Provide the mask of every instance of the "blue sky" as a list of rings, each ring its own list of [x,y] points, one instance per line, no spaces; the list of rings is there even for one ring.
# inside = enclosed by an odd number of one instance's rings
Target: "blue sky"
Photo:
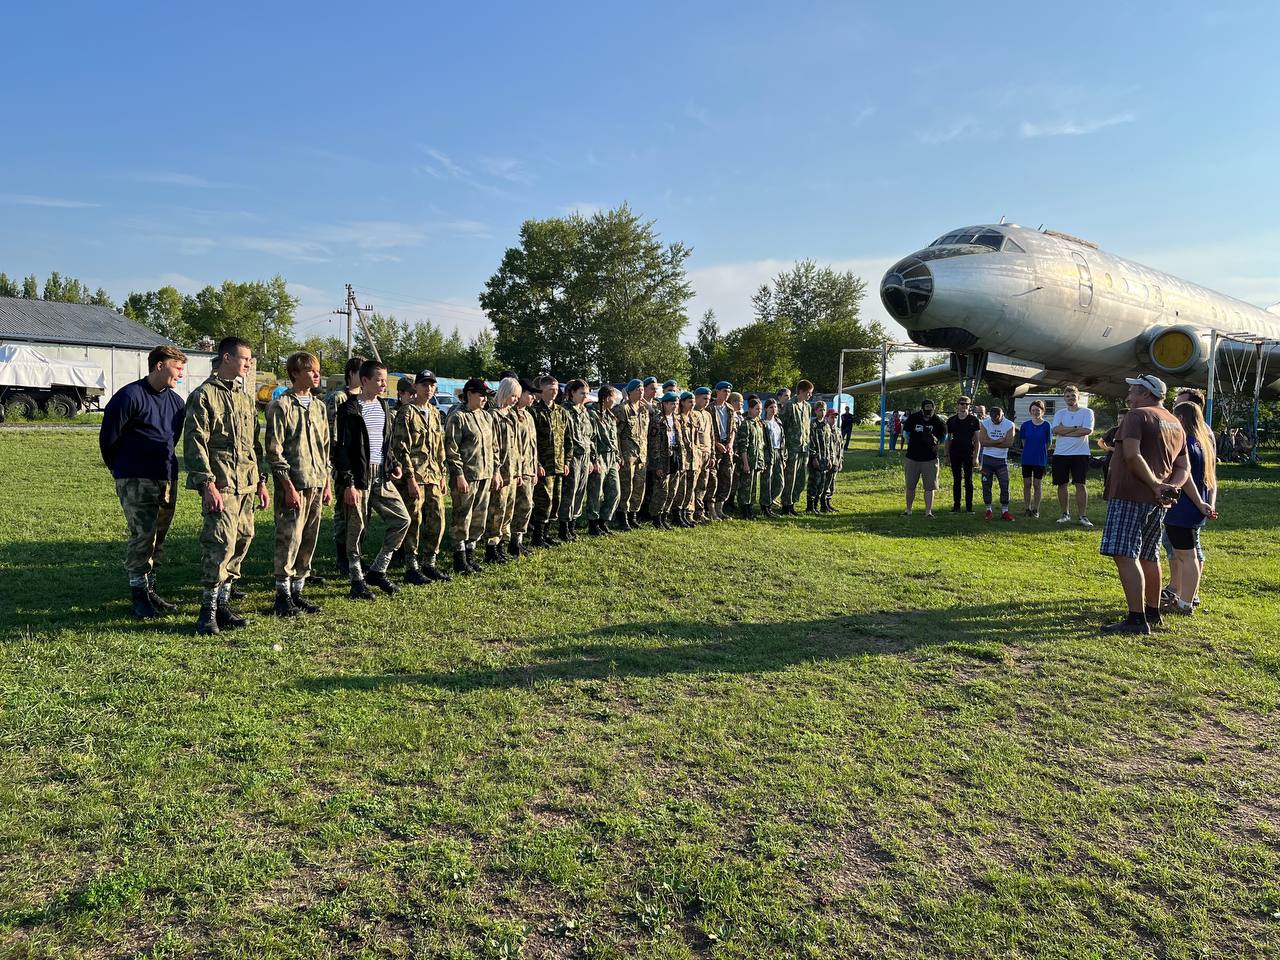
[[[1008,219],[1083,235],[1112,251],[1263,305],[1280,300],[1279,59],[1280,8],[1273,4],[932,4],[409,4],[24,4],[5,13],[6,55],[0,65],[5,150],[0,151],[0,268],[12,276],[59,270],[105,287],[116,298],[171,282],[188,293],[208,282],[284,275],[300,299],[300,330],[338,333],[325,311],[340,305],[346,281],[378,309],[474,332],[485,323],[475,299],[524,219],[630,203],[668,238],[693,246],[690,337],[701,309],[714,306],[724,328],[748,321],[753,288],[800,257],[856,270],[874,285],[889,263],[955,226]],[[866,312],[885,317],[873,291]]]

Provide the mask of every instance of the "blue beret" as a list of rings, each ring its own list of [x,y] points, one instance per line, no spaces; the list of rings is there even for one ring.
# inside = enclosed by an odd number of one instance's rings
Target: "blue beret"
[[[674,392],[668,391],[662,395],[661,400],[662,403],[671,402],[677,402],[679,398]]]
[[[719,390],[723,389],[727,389],[732,390],[733,384],[727,381],[722,380],[716,384],[714,389]]]
[[[624,392],[628,393],[643,386],[642,380],[634,378],[625,384]]]
[[[680,392],[679,399],[682,401],[688,399],[693,399],[694,394],[687,390]]]
[[[667,379],[662,385],[664,390],[675,387],[678,383],[673,379]]]
[[[695,396],[709,395],[711,392],[711,388],[704,386],[699,386],[693,391]]]
[[[657,383],[656,377],[652,376],[649,376],[644,378],[642,386],[646,386]]]

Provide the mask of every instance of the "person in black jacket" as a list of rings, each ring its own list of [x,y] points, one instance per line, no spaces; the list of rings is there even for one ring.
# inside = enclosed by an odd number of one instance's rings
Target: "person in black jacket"
[[[386,366],[374,360],[367,360],[360,368],[360,391],[340,406],[337,413],[333,457],[338,483],[343,490],[342,505],[347,523],[347,550],[353,599],[374,600],[369,584],[389,594],[396,594],[400,588],[386,576],[391,557],[404,540],[410,523],[410,516],[393,481],[400,477],[401,469],[390,456],[390,438],[392,423],[383,394],[387,385]],[[369,521],[370,509],[378,514],[386,525],[386,535],[381,549],[365,573],[361,562],[360,543]]]

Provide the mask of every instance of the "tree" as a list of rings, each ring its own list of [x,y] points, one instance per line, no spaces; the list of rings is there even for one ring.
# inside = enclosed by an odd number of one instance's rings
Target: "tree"
[[[7,297],[17,297],[19,294],[19,288],[16,282],[12,280],[5,274],[0,271],[0,296]]]
[[[86,302],[90,304],[115,309],[115,304],[104,288],[100,287],[92,294],[88,297]]]
[[[958,375],[944,382],[890,392],[887,398],[887,409],[917,410],[925,398],[934,400],[936,412],[945,418],[955,411],[956,401],[961,393]],[[939,354],[927,358],[921,354],[916,354],[909,363],[908,369],[914,371],[946,362],[950,359],[948,354]],[[986,404],[987,400],[980,397],[975,399]]]
[[[39,299],[38,282],[34,274],[24,278],[22,286],[22,298],[31,300]]]
[[[400,366],[408,372],[416,372],[423,369],[429,369],[438,374],[444,343],[444,337],[440,327],[429,321],[422,321],[408,328],[401,340],[400,349]]]
[[[344,340],[336,337],[311,336],[296,345],[298,350],[307,351],[318,357],[320,361],[322,376],[340,376],[344,370],[346,358],[346,349]]]
[[[790,347],[790,332],[783,325],[766,322],[756,322],[729,332],[720,346],[728,371],[732,371],[732,377],[736,389],[743,393],[773,391],[783,385],[792,384],[800,377]]]
[[[403,323],[390,314],[383,314],[376,311],[366,316],[366,325],[357,325],[353,337],[353,348],[355,353],[368,358],[379,356],[389,369],[401,369],[397,358],[407,331],[407,324]]]
[[[61,301],[63,297],[64,284],[60,274],[56,270],[50,274],[45,283],[40,298],[46,301]]]
[[[444,341],[438,363],[438,369],[434,370],[438,375],[457,378],[469,376],[469,360],[464,342],[459,330],[455,327],[451,334]]]
[[[179,344],[189,344],[194,342],[194,332],[185,317],[185,301],[177,289],[166,285],[158,290],[144,293],[130,293],[123,306],[124,315]]]
[[[584,376],[597,380],[621,381],[647,370],[684,378],[689,359],[678,337],[687,323],[685,305],[692,293],[683,268],[691,250],[680,243],[661,244],[650,222],[644,222],[625,205],[587,218],[577,215],[524,222],[518,246],[507,249],[498,270],[488,280],[480,301],[494,327],[497,362],[531,375],[546,370],[559,377]]]
[[[467,359],[470,375],[492,380],[502,368],[496,360],[496,339],[491,331],[486,329],[481,331],[467,343]]]

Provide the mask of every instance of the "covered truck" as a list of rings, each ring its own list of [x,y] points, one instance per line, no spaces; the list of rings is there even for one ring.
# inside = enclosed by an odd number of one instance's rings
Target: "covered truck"
[[[57,417],[71,417],[87,409],[96,407],[106,388],[106,374],[101,366],[88,362],[52,359],[35,347],[9,344],[0,347],[0,417],[31,418],[40,410]]]

